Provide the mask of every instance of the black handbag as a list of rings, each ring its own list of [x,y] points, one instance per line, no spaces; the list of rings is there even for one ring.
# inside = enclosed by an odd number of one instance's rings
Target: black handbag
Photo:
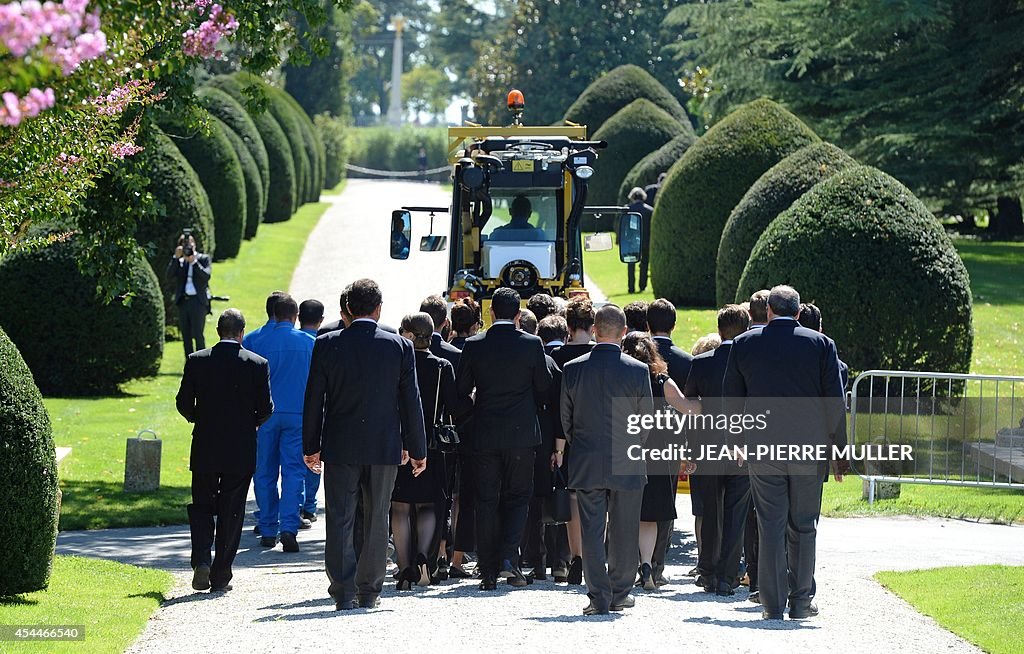
[[[571,520],[570,498],[570,492],[566,485],[564,473],[558,466],[553,472],[552,477],[553,490],[549,496],[543,498],[542,520],[545,525],[557,525],[566,523]]]
[[[429,449],[446,453],[450,453],[455,452],[460,440],[456,429],[454,425],[445,423],[443,419],[444,415],[438,415],[441,378],[441,374],[443,369],[443,364],[438,366],[438,372],[437,385],[435,395],[435,403],[433,420],[433,424],[428,445]]]

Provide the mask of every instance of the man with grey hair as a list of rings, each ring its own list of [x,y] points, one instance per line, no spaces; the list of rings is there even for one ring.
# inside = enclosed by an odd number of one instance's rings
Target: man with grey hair
[[[619,411],[631,415],[651,415],[654,407],[648,366],[622,352],[620,343],[626,332],[626,318],[620,307],[610,304],[600,308],[595,314],[595,336],[597,343],[590,352],[566,364],[564,369],[561,402],[561,421],[565,437],[572,447],[572,464],[569,470],[568,486],[576,490],[581,522],[584,571],[590,601],[583,615],[599,615],[632,607],[636,601],[629,595],[639,563],[639,528],[643,489],[646,483],[645,462],[626,458],[630,445],[642,445],[646,438],[646,431],[631,435],[624,425],[614,423]],[[556,448],[554,464],[562,465],[561,452]]]
[[[823,334],[799,326],[800,297],[796,290],[785,285],[772,288],[768,297],[767,324],[762,330],[749,330],[734,339],[724,378],[724,395],[735,413],[762,414],[770,416],[765,429],[746,432],[748,446],[800,444],[815,445],[846,445],[845,418],[837,352],[834,342]],[[763,619],[782,620],[788,599],[790,619],[804,619],[818,615],[814,600],[814,570],[817,526],[826,462],[785,460],[781,457],[770,460],[750,460],[749,471],[753,498],[759,525],[759,563],[758,578]],[[837,482],[849,467],[846,461],[831,461]]]
[[[651,221],[653,213],[653,207],[646,203],[647,195],[643,188],[636,187],[630,190],[628,211],[640,214],[642,223],[641,243],[639,292],[646,291],[648,276]],[[635,280],[635,273],[636,263],[629,263],[628,268],[628,293],[636,293]]]

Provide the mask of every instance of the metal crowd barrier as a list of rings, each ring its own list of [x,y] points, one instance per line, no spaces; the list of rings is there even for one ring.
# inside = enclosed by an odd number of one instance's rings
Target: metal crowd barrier
[[[882,370],[870,370],[859,375],[854,381],[850,395],[850,443],[856,446],[882,446],[880,451],[892,451],[891,445],[911,447],[912,460],[872,460],[854,457],[851,463],[854,471],[870,483],[869,501],[874,502],[876,482],[886,482],[998,488],[1024,488],[1024,377]]]

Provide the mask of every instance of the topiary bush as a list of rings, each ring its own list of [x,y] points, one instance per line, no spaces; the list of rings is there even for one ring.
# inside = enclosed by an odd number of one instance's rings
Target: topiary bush
[[[564,119],[588,126],[589,133],[594,134],[608,119],[634,101],[641,98],[649,100],[675,118],[678,122],[690,125],[688,116],[685,110],[676,98],[648,72],[636,65],[628,64],[616,68],[604,74],[589,85],[565,113]]]
[[[775,218],[812,187],[840,171],[855,165],[856,161],[839,148],[829,143],[817,143],[797,150],[764,173],[749,189],[730,214],[722,232],[716,262],[716,295],[718,304],[723,305],[733,301],[738,283],[751,251],[761,234]]]
[[[222,123],[223,132],[232,146],[239,161],[242,170],[245,187],[246,203],[246,216],[243,233],[244,239],[250,239],[256,236],[259,224],[262,220],[265,209],[265,199],[259,169],[249,150],[241,138],[232,130]]]
[[[49,417],[31,373],[15,345],[4,331],[0,328],[0,478],[0,520],[8,534],[16,535],[16,546],[0,547],[0,597],[41,590],[48,587],[56,541],[58,517],[58,485],[55,449]]]
[[[644,157],[629,170],[619,188],[618,197],[626,199],[630,190],[635,187],[643,188],[656,182],[658,177],[661,173],[666,172],[680,159],[685,152],[698,139],[692,131],[685,131],[667,143]]]
[[[752,184],[768,169],[794,151],[819,139],[803,122],[774,102],[763,99],[743,105],[724,118],[696,142],[670,170],[660,190],[652,220],[651,257],[651,279],[655,294],[682,306],[712,306],[715,302],[716,259],[722,231],[730,213]]]
[[[164,343],[164,304],[156,274],[141,255],[124,264],[133,292],[132,299],[103,304],[97,293],[97,280],[80,272],[77,262],[83,254],[72,236],[64,241],[56,241],[38,250],[14,252],[0,260],[0,304],[6,308],[0,315],[0,325],[19,349],[43,394],[70,395],[106,394],[116,391],[118,384],[134,378],[156,375],[159,369]],[[32,316],[45,316],[49,324],[76,327],[72,329],[42,330]]]
[[[319,202],[320,190],[324,188],[324,180],[326,169],[326,155],[323,140],[310,117],[294,97],[281,89],[273,89],[292,107],[299,119],[311,166],[311,172],[313,179],[313,187],[311,195],[306,200],[310,202]]]
[[[341,120],[326,114],[318,114],[315,118],[315,126],[325,147],[325,167],[324,188],[331,189],[335,188],[346,177],[346,170],[345,165],[348,160],[348,142],[347,133]]]
[[[267,111],[277,121],[287,138],[291,150],[296,172],[296,186],[297,200],[296,209],[303,204],[310,195],[313,180],[311,174],[311,164],[303,136],[299,117],[293,108],[267,85],[263,84],[262,87],[268,100]]]
[[[599,205],[622,205],[627,199],[616,194],[627,174],[637,162],[681,134],[687,133],[689,125],[684,126],[666,112],[648,100],[641,98],[631,103],[613,116],[593,135],[594,140],[607,140],[608,147],[600,153],[594,174],[588,185],[588,204]]]
[[[972,299],[967,270],[940,224],[920,200],[898,181],[873,167],[857,166],[846,169],[813,187],[771,223],[756,243],[739,283],[737,300],[758,289],[784,283],[798,289],[804,302],[813,302],[822,309],[824,330],[835,340],[841,357],[853,370],[882,369],[958,372],[969,372],[972,348]]]
[[[288,140],[278,123],[268,111],[248,113],[258,131],[267,152],[270,177],[264,222],[279,222],[288,220],[298,207],[297,183],[295,165]],[[246,100],[243,90],[243,84],[231,76],[223,75],[210,79],[208,85],[223,91],[243,106]]]
[[[172,118],[164,118],[161,125],[196,172],[208,196],[213,213],[217,248],[215,260],[222,260],[235,257],[239,252],[246,222],[247,202],[245,185],[241,164],[230,142],[224,132],[226,128],[223,123],[206,114],[209,119],[208,130],[187,130]]]
[[[265,207],[270,183],[270,169],[268,153],[258,129],[242,104],[222,89],[211,86],[197,88],[196,95],[199,103],[240,137],[248,149],[258,168],[262,187],[263,203]]]

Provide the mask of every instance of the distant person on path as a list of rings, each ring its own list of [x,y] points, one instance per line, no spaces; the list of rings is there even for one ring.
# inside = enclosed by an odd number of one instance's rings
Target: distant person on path
[[[650,243],[651,219],[653,212],[653,207],[646,203],[647,195],[643,189],[636,187],[630,191],[628,198],[629,202],[628,207],[629,211],[639,213],[642,221],[641,251],[639,264],[640,268],[639,291],[644,292],[647,286],[648,276]],[[636,263],[629,263],[628,268],[628,292],[631,294],[636,292]]]
[[[645,186],[643,190],[647,194],[646,203],[653,207],[655,206],[657,194],[659,191],[667,175],[667,172],[660,172],[655,183]]]
[[[626,333],[625,315],[616,305],[605,305],[595,313],[596,344],[591,352],[565,365],[560,412],[564,433],[573,450],[568,485],[576,490],[583,537],[583,564],[590,603],[584,608],[583,615],[599,615],[632,607],[635,601],[630,596],[638,566],[640,513],[646,476],[644,461],[631,461],[624,456],[630,444],[642,444],[647,434],[629,435],[625,429],[615,429],[612,406],[613,400],[630,403],[628,413],[650,415],[654,407],[648,366],[622,352],[620,342]],[[613,456],[622,467],[612,474]]]
[[[273,417],[259,429],[258,437],[257,463],[254,479],[254,491],[260,511],[258,529],[261,537],[260,546],[270,548],[277,544],[279,533],[284,552],[299,552],[296,537],[299,529],[310,526],[300,515],[303,506],[306,468],[303,461],[302,446],[302,421],[303,401],[313,348],[314,337],[295,328],[299,305],[287,294],[275,304],[275,328],[264,332],[252,350],[269,361],[271,387],[276,410]],[[280,477],[280,496],[277,488]]]
[[[210,303],[208,286],[212,273],[210,256],[199,251],[198,244],[190,229],[185,231],[178,240],[174,253],[166,271],[166,276],[174,285],[174,302],[178,310],[178,322],[186,356],[205,347],[204,333],[206,317],[210,312]]]
[[[414,348],[408,340],[378,328],[382,299],[380,288],[372,279],[361,279],[349,286],[346,304],[353,319],[348,328],[316,338],[306,391],[303,421],[303,442],[306,463],[313,471],[324,471],[326,534],[325,562],[330,585],[328,590],[338,610],[377,607],[386,571],[389,508],[399,465],[411,460],[414,477],[426,470],[426,436],[416,375]],[[361,550],[358,560],[352,535],[359,496],[363,498],[364,523]]]
[[[427,150],[422,146],[419,147],[417,158],[418,172],[423,180],[427,181],[426,174],[428,162]]]
[[[299,304],[299,318],[300,330],[315,338],[324,320],[324,305],[318,299],[308,299]],[[321,476],[304,466],[304,501],[301,514],[303,521],[307,520],[311,523],[317,521],[317,510],[318,504],[316,496],[320,486]]]
[[[228,309],[220,315],[217,326],[220,342],[211,348],[195,352],[187,358],[176,402],[177,411],[193,426],[190,462],[192,477],[192,502],[187,508],[192,542],[191,565],[194,571],[192,586],[195,590],[227,591],[231,589],[232,566],[240,541],[247,494],[256,464],[257,428],[269,419],[274,411],[269,382],[269,365],[265,359],[242,348],[240,344],[245,330],[245,319],[237,309]],[[211,547],[215,548],[216,556],[211,558]]]

